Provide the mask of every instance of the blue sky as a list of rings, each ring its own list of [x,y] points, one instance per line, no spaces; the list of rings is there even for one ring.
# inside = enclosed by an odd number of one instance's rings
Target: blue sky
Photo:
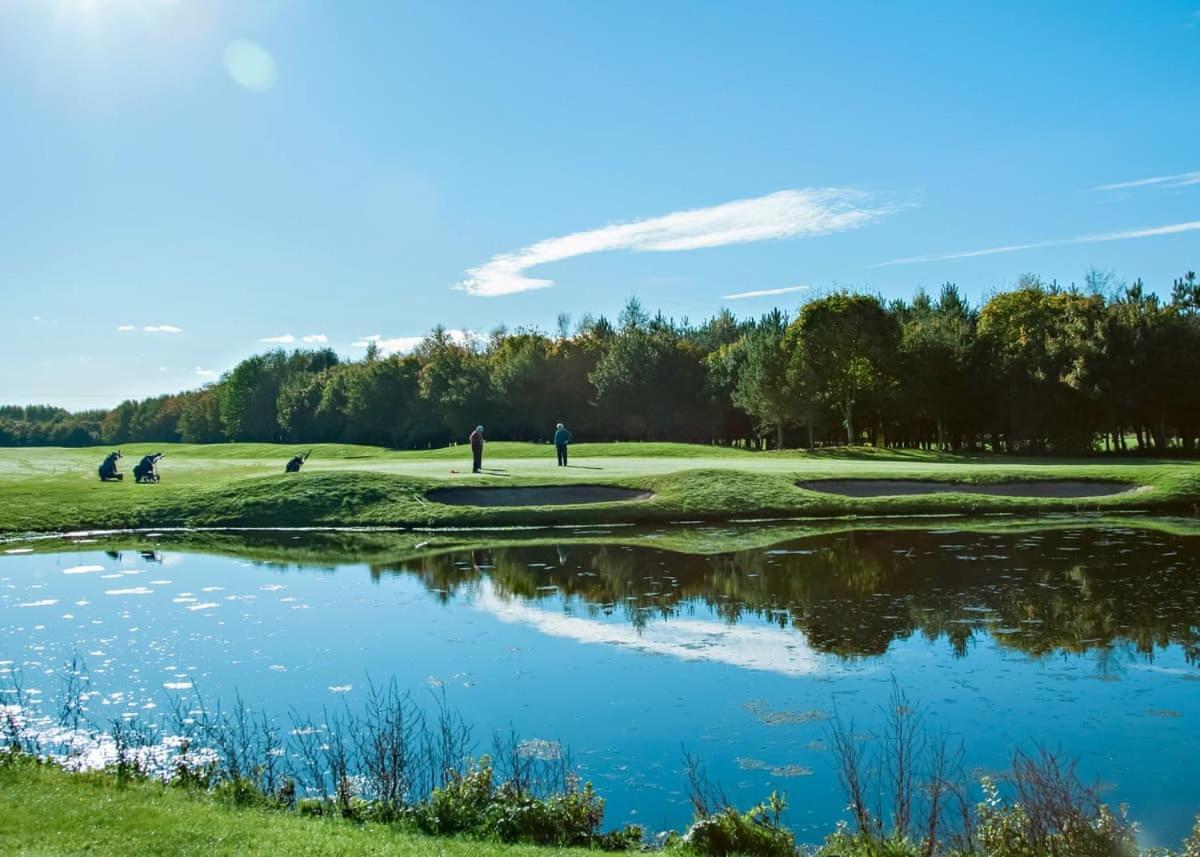
[[[4,293],[0,402],[52,402],[78,409],[200,385],[277,337],[323,342],[352,357],[370,335],[397,349],[435,324],[482,332],[496,325],[553,327],[557,313],[616,312],[630,294],[676,317],[702,318],[727,305],[741,315],[794,307],[805,295],[845,286],[899,297],[952,280],[977,300],[1027,272],[1078,283],[1092,265],[1165,291],[1174,277],[1200,264],[1200,2],[887,4],[290,2],[279,0],[0,0],[0,286]]]

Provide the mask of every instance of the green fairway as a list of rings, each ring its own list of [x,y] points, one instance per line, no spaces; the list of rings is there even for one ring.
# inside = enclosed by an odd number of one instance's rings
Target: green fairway
[[[1200,463],[1104,458],[1065,460],[838,449],[818,452],[755,453],[719,447],[652,443],[579,444],[572,447],[572,467],[557,468],[551,446],[497,442],[488,445],[483,474],[472,475],[467,447],[403,452],[353,445],[317,445],[302,474],[284,475],[282,466],[297,447],[271,444],[133,445],[124,446],[126,482],[99,483],[96,468],[107,449],[0,448],[0,532],[45,532],[92,528],[199,526],[495,526],[736,518],[1102,510],[1193,510],[1200,502]],[[796,482],[824,478],[929,479],[981,484],[1017,479],[1119,480],[1138,490],[1096,498],[1017,497],[954,493],[854,498],[800,489]],[[649,500],[568,506],[498,507],[453,506],[427,501],[425,493],[435,487],[564,485],[574,484],[618,485],[653,493]],[[133,485],[130,470],[142,453],[164,451],[160,485]]]
[[[0,853],[27,855],[211,855],[372,855],[381,854],[462,857],[530,857],[594,853],[583,850],[513,845],[413,835],[389,827],[301,817],[293,813],[229,808],[205,793],[190,792],[149,782],[133,782],[121,788],[108,774],[69,774],[55,768],[22,760],[0,764]]]

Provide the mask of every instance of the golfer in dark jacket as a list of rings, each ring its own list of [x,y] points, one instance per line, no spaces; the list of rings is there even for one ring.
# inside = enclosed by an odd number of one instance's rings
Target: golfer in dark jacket
[[[556,448],[558,464],[560,466],[568,466],[568,445],[572,439],[572,435],[560,421],[557,425],[554,437],[554,443]]]
[[[479,424],[469,437],[473,458],[473,473],[480,473],[482,466],[482,459],[484,443],[484,426]]]

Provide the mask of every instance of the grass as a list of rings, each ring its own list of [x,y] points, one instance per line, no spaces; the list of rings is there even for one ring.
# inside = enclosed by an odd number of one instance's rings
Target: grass
[[[548,857],[596,853],[582,850],[547,848],[420,836],[390,827],[300,816],[277,811],[234,808],[220,803],[208,793],[188,791],[151,782],[132,782],[120,786],[111,775],[101,773],[71,774],[54,767],[20,759],[0,764],[0,853],[15,855],[188,855],[375,855],[467,857]]]
[[[283,463],[298,447],[267,444],[125,445],[125,476],[145,452],[164,451],[161,484],[99,483],[95,470],[107,449],[0,448],[0,534],[135,527],[334,526],[468,527],[728,519],[732,518],[1117,511],[1195,511],[1200,505],[1200,462],[1119,458],[1035,459],[866,449],[764,453],[695,445],[655,443],[578,444],[572,447],[572,468],[557,468],[550,446],[496,442],[488,445],[483,475],[471,475],[466,447],[421,451],[395,451],[355,445],[317,444],[302,474],[283,475]],[[1147,488],[1137,493],[1084,500],[951,494],[872,498],[841,497],[799,489],[796,481],[823,477],[939,479],[975,483],[1013,479],[1111,479]],[[612,484],[654,492],[651,500],[568,507],[486,508],[444,506],[423,498],[430,488],[460,485],[521,486],[573,483]]]

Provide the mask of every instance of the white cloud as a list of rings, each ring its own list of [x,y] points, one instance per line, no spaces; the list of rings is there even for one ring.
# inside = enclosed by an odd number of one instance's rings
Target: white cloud
[[[1151,177],[1103,185],[1091,189],[1095,191],[1106,191],[1128,189],[1149,186],[1179,187],[1200,184],[1200,171],[1192,171],[1173,175]]]
[[[132,332],[137,330],[137,326],[130,324],[125,324],[117,327],[117,332]]]
[[[310,334],[302,337],[302,341],[305,343],[316,344],[324,344],[328,342],[328,337],[324,334]]]
[[[723,295],[722,298],[728,300],[735,300],[779,295],[809,290],[811,286],[805,285],[799,285],[795,286],[758,290]]]
[[[174,334],[183,333],[182,328],[172,325],[148,325],[143,327],[143,331],[149,333],[163,333]]]
[[[260,338],[258,342],[278,344],[289,344],[295,342],[295,336],[289,333],[284,335]]]
[[[362,338],[352,343],[352,347],[365,349],[373,343],[382,355],[401,354],[411,352],[424,341],[425,336],[413,336],[386,338],[379,334],[373,334]],[[478,341],[481,337],[476,333],[459,329],[449,329],[444,332],[452,342],[463,345],[473,341]]]
[[[1079,244],[1096,243],[1168,235],[1200,230],[1200,220],[1118,232],[1094,234],[1070,238],[996,247],[978,250],[899,258],[875,264],[868,267],[875,268],[888,266],[960,259],[999,254],[1023,250]]]
[[[455,287],[477,296],[497,296],[550,287],[553,281],[525,276],[530,268],[583,255],[608,251],[665,252],[690,250],[777,239],[828,234],[860,227],[883,215],[896,210],[896,206],[867,207],[872,197],[859,191],[827,188],[779,191],[762,197],[738,200],[706,208],[688,210],[543,240],[517,251],[495,256],[484,265],[468,270],[468,277]]]
[[[273,88],[277,80],[277,72],[274,60],[270,53],[257,43],[242,39],[237,39],[230,42],[225,49],[223,59],[226,70],[235,82],[246,89],[256,92],[265,92]]]
[[[215,370],[202,368],[198,366],[195,369],[195,374],[200,377],[205,378],[216,378],[219,373]]]

